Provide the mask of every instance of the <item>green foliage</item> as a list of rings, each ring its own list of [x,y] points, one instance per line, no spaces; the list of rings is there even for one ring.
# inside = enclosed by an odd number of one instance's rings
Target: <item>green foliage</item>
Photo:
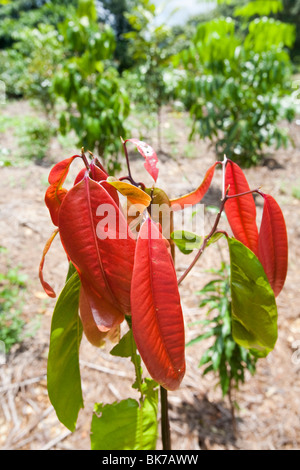
[[[32,29],[37,28],[40,24],[51,25],[55,27],[66,18],[78,3],[78,0],[16,0],[8,2],[0,3],[0,20],[1,24],[0,37],[0,49],[10,48],[14,43],[17,35],[27,28]]]
[[[282,0],[270,0],[266,1],[258,0],[247,2],[244,6],[236,7],[234,11],[234,16],[242,16],[248,18],[258,15],[261,16],[269,16],[273,13],[275,14],[283,10]]]
[[[171,238],[175,243],[179,250],[184,254],[189,254],[195,249],[200,249],[201,246],[203,241],[202,237],[199,236],[191,232],[180,230],[178,230],[171,233]]]
[[[79,8],[76,15],[66,20],[60,27],[60,31],[64,39],[63,44],[65,55],[63,62],[54,79],[54,92],[64,99],[64,109],[60,117],[60,131],[64,134],[72,130],[76,133],[78,140],[78,145],[92,151],[97,150],[99,155],[105,159],[109,169],[112,173],[119,167],[117,157],[120,146],[119,136],[125,136],[124,120],[129,115],[129,102],[125,91],[121,88],[117,71],[111,64],[115,45],[113,32],[110,27],[98,24],[95,20],[95,12],[92,7],[94,2],[79,2]]]
[[[0,52],[0,77],[7,85],[7,93],[8,97],[22,96],[29,99],[34,98],[40,102],[45,112],[49,112],[53,108],[55,99],[52,89],[52,83],[53,75],[59,63],[61,62],[63,53],[58,31],[53,26],[42,24],[35,28],[24,27],[22,30],[15,32],[13,36],[15,41],[11,49]]]
[[[276,14],[276,18],[281,21],[294,25],[296,29],[296,37],[294,45],[291,51],[291,57],[294,63],[299,66],[300,62],[300,31],[299,27],[300,21],[300,0],[282,0],[283,5],[283,9]]]
[[[292,187],[292,196],[295,197],[295,198],[300,200],[300,187],[299,185],[297,186]]]
[[[274,348],[277,338],[277,308],[274,293],[271,287],[261,264],[253,252],[240,242],[232,238],[227,238],[228,242],[230,254],[231,286],[231,296],[232,332],[234,340],[240,345],[250,350],[252,354],[258,357],[265,357]]]
[[[247,370],[253,375],[255,372],[256,358],[244,348],[236,343],[232,336],[231,301],[230,278],[230,266],[223,264],[219,270],[211,270],[217,277],[205,285],[197,294],[202,297],[199,307],[208,307],[207,314],[208,318],[200,322],[207,330],[188,343],[188,346],[204,340],[208,340],[213,341],[211,345],[204,353],[200,360],[199,367],[205,366],[203,373],[204,375],[210,372],[217,374],[223,395],[230,394],[231,387],[235,386],[237,389],[245,380],[245,371]]]
[[[117,345],[111,350],[111,354],[115,356],[130,358],[135,368],[136,377],[132,387],[140,391],[140,400],[137,401],[130,398],[117,403],[104,405],[100,403],[95,405],[91,429],[91,445],[93,450],[105,450],[109,449],[128,450],[152,450],[156,448],[156,442],[158,433],[157,424],[158,394],[157,383],[151,379],[143,379],[142,375],[141,360],[139,353],[138,353],[131,328],[121,339]]]
[[[174,242],[180,251],[184,254],[190,254],[194,249],[199,250],[203,243],[203,238],[196,234],[185,230],[177,230],[171,233],[171,238]],[[215,243],[225,234],[217,232],[209,239],[210,240],[206,243],[206,247],[213,243]]]
[[[141,405],[135,400],[130,398],[116,403],[103,405],[104,404],[96,404],[94,409],[95,413],[92,420],[91,435],[91,450],[155,450],[157,437],[157,390],[152,396],[146,398]]]
[[[190,48],[181,52],[180,57],[186,73],[185,77],[180,84],[178,94],[194,120],[191,137],[197,132],[203,138],[209,138],[215,145],[216,153],[219,158],[225,155],[244,166],[249,166],[257,163],[262,159],[266,149],[272,146],[287,146],[289,139],[286,130],[279,128],[278,123],[284,119],[292,120],[295,114],[293,106],[286,108],[283,104],[283,96],[290,94],[291,84],[291,65],[289,57],[284,47],[290,47],[294,39],[294,27],[266,18],[254,20],[249,24],[247,35],[243,36],[236,28],[236,22],[229,18],[222,18],[199,25]]]
[[[80,282],[77,272],[68,279],[58,299],[53,315],[51,326],[50,344],[47,369],[47,384],[50,401],[54,407],[59,420],[71,431],[75,430],[79,410],[83,407],[83,400],[82,396],[79,363],[79,347],[82,335],[82,326],[78,313]]]
[[[133,30],[125,15],[130,12],[133,7],[137,2],[136,0],[102,0],[101,3],[104,8],[104,12],[101,11],[100,17],[100,21],[111,24],[111,26],[114,32],[115,36],[116,45],[114,53],[114,57],[118,64],[118,70],[120,74],[134,65],[134,61],[128,49],[129,43],[125,36],[125,34]]]
[[[79,360],[79,348],[82,336],[82,327],[78,310],[79,302],[80,280],[72,264],[70,264],[66,283],[60,295],[55,308],[52,319],[47,371],[47,385],[50,400],[60,421],[71,431],[75,430],[79,411],[83,406]],[[141,396],[139,402],[133,399],[123,400],[118,403],[104,405],[96,403],[91,430],[91,445],[94,450],[133,449],[138,450],[155,449],[157,437],[157,416],[158,397],[157,384],[152,380],[142,378],[141,360],[136,347],[131,330],[129,330],[112,350],[111,355],[130,358],[135,368],[136,379],[132,387],[139,390]]]
[[[0,295],[1,299],[0,304],[0,341],[4,341],[5,345],[6,353],[8,353],[13,345],[22,341],[24,337],[24,330],[25,322],[22,316],[22,289],[25,289],[27,277],[19,273],[19,267],[9,269],[5,274],[0,274]],[[1,253],[4,249],[0,247]]]
[[[20,148],[19,157],[23,159],[32,160],[39,162],[44,159],[48,151],[51,137],[55,134],[55,129],[53,125],[46,120],[38,119],[25,119],[22,123],[16,130],[16,134],[18,138],[18,143]]]

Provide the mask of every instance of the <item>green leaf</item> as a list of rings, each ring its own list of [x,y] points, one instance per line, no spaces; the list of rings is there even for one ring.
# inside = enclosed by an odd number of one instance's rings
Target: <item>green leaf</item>
[[[220,232],[215,232],[209,240],[208,239],[207,246],[209,246],[211,244],[215,243],[224,236],[224,234]]]
[[[68,271],[66,278],[66,283],[72,275],[76,272],[76,269],[72,263],[70,261]]]
[[[110,354],[121,357],[130,357],[135,369],[136,379],[132,386],[134,388],[139,390],[142,397],[145,385],[143,382],[142,375],[141,358],[137,351],[137,349],[134,338],[132,332],[131,328],[121,339],[117,345],[110,351]]]
[[[82,327],[78,312],[80,280],[76,271],[66,283],[59,297],[54,310],[51,327],[50,344],[47,369],[47,382],[49,397],[51,402],[55,409],[58,419],[71,431],[75,430],[79,410],[83,407],[83,403],[79,364],[79,347],[82,335]]]
[[[199,236],[191,232],[186,231],[182,230],[176,230],[171,234],[171,238],[177,246],[181,252],[185,254],[189,254],[195,249],[200,249],[201,246],[203,241],[202,237]]]
[[[133,340],[132,330],[130,329],[120,340],[118,344],[115,346],[113,348],[110,352],[110,354],[114,356],[125,357],[131,357],[134,353],[136,349]]]
[[[231,270],[232,321],[232,334],[235,341],[240,345],[248,349],[257,357],[265,357],[274,348],[277,338],[277,308],[273,291],[269,283],[261,264],[253,252],[236,239],[228,238],[228,243],[230,252]]]
[[[251,1],[244,6],[238,7],[234,10],[234,16],[240,16],[244,17],[249,18],[256,15],[261,16],[270,16],[272,13],[275,14],[283,10],[283,5],[281,0],[269,0],[267,1],[257,0],[255,1]]]
[[[100,403],[95,405],[91,429],[91,446],[92,450],[155,450],[157,437],[157,391],[155,397],[151,396],[146,398],[141,405],[135,400],[130,398],[117,403],[104,405]]]

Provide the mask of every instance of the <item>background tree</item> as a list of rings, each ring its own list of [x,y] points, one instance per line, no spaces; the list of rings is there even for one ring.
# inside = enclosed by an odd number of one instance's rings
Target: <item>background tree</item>
[[[60,32],[63,36],[64,60],[54,79],[54,90],[57,95],[63,98],[65,104],[64,109],[60,116],[60,131],[64,134],[72,130],[76,133],[80,147],[84,147],[92,151],[96,150],[99,156],[105,158],[110,171],[114,172],[118,167],[118,154],[120,146],[120,137],[125,135],[124,121],[129,112],[129,103],[126,93],[120,85],[118,72],[113,63],[113,56],[115,48],[115,40],[113,30],[107,25],[99,24],[97,20],[97,11],[93,0],[80,1],[75,15],[68,18],[60,26]]]
[[[242,24],[229,17],[206,22],[199,25],[188,49],[184,50],[180,55],[186,74],[179,87],[179,94],[194,121],[192,135],[196,132],[203,138],[208,137],[214,144],[218,158],[224,154],[246,166],[257,164],[263,157],[268,147],[287,145],[288,136],[286,131],[278,127],[278,122],[283,119],[291,120],[294,115],[293,108],[283,103],[283,97],[291,94],[291,77],[292,67],[287,49],[293,46],[295,35],[293,26],[271,18],[263,17]],[[246,15],[244,11],[235,10],[235,14]]]
[[[156,22],[157,12],[155,5],[149,0],[143,0],[126,15],[128,21],[132,28],[131,32],[124,35],[130,42],[130,46],[129,50],[134,61],[134,65],[126,76],[128,87],[131,92],[132,100],[140,104],[146,109],[148,113],[154,112],[157,117],[157,129],[158,151],[162,151],[161,132],[161,110],[162,106],[170,102],[174,96],[174,92],[177,81],[177,76],[176,71],[172,66],[172,58],[176,50],[176,42],[170,27],[166,25],[161,25]]]
[[[102,0],[102,4],[107,14],[99,18],[100,21],[109,22],[114,31],[116,40],[116,44],[114,56],[118,64],[118,69],[120,73],[134,65],[134,61],[128,50],[129,40],[125,37],[126,33],[132,31],[132,27],[129,22],[126,16],[137,3],[136,0]]]

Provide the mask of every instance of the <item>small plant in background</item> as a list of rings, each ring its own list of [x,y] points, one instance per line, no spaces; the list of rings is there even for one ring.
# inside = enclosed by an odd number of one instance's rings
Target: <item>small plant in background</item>
[[[189,342],[187,346],[193,345],[201,341],[209,339],[213,342],[209,348],[203,353],[199,363],[199,367],[205,366],[203,375],[212,372],[218,376],[223,397],[228,396],[231,409],[232,420],[234,435],[236,435],[236,427],[235,410],[236,404],[232,396],[233,389],[239,389],[239,387],[245,380],[245,372],[248,370],[253,376],[256,370],[256,366],[257,358],[252,355],[249,351],[238,344],[234,340],[232,334],[231,298],[230,281],[230,266],[222,262],[221,268],[217,270],[211,268],[210,272],[216,275],[216,278],[207,283],[201,290],[195,293],[203,298],[198,306],[201,308],[208,308],[206,319],[198,321],[192,324],[201,324],[206,330]]]
[[[176,43],[173,36],[171,28],[166,25],[154,24],[159,13],[154,4],[149,0],[144,0],[139,2],[136,6],[130,13],[126,13],[126,17],[133,30],[123,35],[129,42],[129,49],[136,64],[130,70],[123,74],[131,100],[148,113],[156,116],[157,126],[157,141],[158,151],[162,151],[162,122],[161,111],[163,106],[171,102],[177,85],[178,79],[176,71],[172,66],[172,58],[176,49]]]
[[[25,322],[21,315],[22,313],[22,304],[21,293],[26,287],[26,283],[27,277],[19,272],[19,267],[15,267],[7,270],[5,274],[0,273],[0,340],[4,342],[6,351],[8,354],[13,345],[22,341]],[[0,252],[5,252],[6,251],[4,247],[0,247]]]
[[[48,121],[40,119],[36,119],[24,120],[22,124],[17,131],[18,142],[20,147],[20,155],[18,155],[24,159],[33,160],[36,162],[41,162],[46,156],[47,152],[49,148],[51,137],[55,135],[55,127]]]
[[[292,196],[295,197],[295,198],[300,200],[300,181],[297,186],[293,186],[292,189]]]

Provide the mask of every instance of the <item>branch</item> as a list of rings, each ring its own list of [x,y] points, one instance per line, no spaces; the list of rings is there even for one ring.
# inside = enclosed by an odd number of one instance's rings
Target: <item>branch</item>
[[[225,204],[228,200],[233,198],[255,193],[261,194],[260,189],[259,188],[242,193],[232,195],[228,195],[228,193],[230,188],[229,185],[225,192],[225,196],[222,198],[219,213],[218,213],[214,224],[209,234],[205,237],[201,246],[193,261],[178,280],[178,285],[182,284],[181,283],[195,265],[201,256],[208,242],[215,233],[216,233],[221,216],[223,211],[225,207]],[[225,231],[224,233],[227,235]]]

